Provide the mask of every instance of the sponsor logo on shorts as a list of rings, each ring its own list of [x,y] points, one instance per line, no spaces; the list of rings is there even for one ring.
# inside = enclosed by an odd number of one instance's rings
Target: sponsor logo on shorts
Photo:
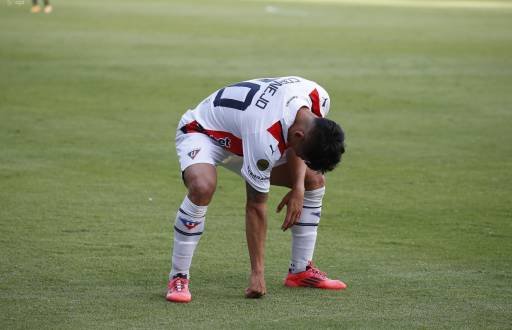
[[[257,161],[257,166],[260,171],[265,171],[269,166],[269,161],[265,159],[261,159]]]
[[[191,221],[191,220],[180,217],[179,218],[179,219],[183,224],[186,227],[190,230],[195,228],[196,227],[201,224],[201,222]]]
[[[192,159],[194,159],[200,151],[201,149],[199,148],[197,148],[193,150],[188,153],[188,156]]]
[[[249,166],[247,166],[247,170],[250,177],[256,180],[261,181],[265,181],[270,180],[270,177],[266,176],[261,176],[254,173],[252,171]]]

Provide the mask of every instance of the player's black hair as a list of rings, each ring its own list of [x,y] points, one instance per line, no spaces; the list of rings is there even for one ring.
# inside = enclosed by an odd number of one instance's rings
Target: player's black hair
[[[306,163],[309,168],[322,173],[333,170],[341,160],[341,156],[345,151],[345,146],[344,142],[345,136],[341,127],[334,121],[324,118],[315,118],[313,127],[305,140],[303,152]]]

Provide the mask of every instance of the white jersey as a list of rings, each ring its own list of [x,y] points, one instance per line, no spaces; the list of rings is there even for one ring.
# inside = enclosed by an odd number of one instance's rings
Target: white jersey
[[[280,158],[284,156],[287,145],[287,136],[288,130],[295,120],[296,114],[301,107],[307,107],[319,117],[323,117],[329,112],[330,100],[326,90],[316,83],[297,76],[284,77],[257,79],[242,82],[227,86],[213,93],[199,104],[195,109],[187,111],[180,122],[180,128],[183,133],[200,133],[205,134],[231,153],[243,157],[243,164],[240,172],[247,182],[256,190],[262,192],[268,192],[270,185],[270,174],[273,167]]]

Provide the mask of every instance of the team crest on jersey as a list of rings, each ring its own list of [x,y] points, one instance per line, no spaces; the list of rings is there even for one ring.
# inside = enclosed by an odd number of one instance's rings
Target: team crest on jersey
[[[193,150],[188,153],[188,156],[192,159],[194,159],[200,151],[201,149],[199,148],[197,148]]]
[[[190,230],[195,228],[196,227],[201,224],[201,222],[197,222],[193,221],[180,217],[179,218],[179,219],[183,224],[186,227]]]
[[[265,171],[269,166],[269,161],[265,159],[261,159],[257,161],[257,166],[260,171]]]

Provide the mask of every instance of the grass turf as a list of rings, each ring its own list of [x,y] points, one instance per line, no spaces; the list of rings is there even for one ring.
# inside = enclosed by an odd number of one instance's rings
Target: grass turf
[[[397,1],[392,7],[343,3],[200,1],[54,1],[54,14],[28,14],[28,7],[5,1],[0,7],[0,328],[512,328],[512,173],[512,90],[512,11],[508,8],[437,8],[409,6]],[[228,83],[249,78],[297,74],[320,82],[332,94],[331,118],[340,121],[346,130],[348,150],[343,165],[329,176],[315,259],[319,267],[350,285],[344,293],[282,287],[289,256],[289,234],[280,232],[281,216],[270,214],[266,264],[268,296],[258,301],[242,298],[249,267],[244,235],[244,186],[239,178],[221,169],[217,194],[209,209],[206,234],[199,245],[192,269],[193,303],[186,305],[168,304],[163,297],[169,265],[171,228],[175,211],[184,195],[173,145],[174,130],[181,114],[211,92]],[[268,209],[273,209],[286,190],[273,188]]]

